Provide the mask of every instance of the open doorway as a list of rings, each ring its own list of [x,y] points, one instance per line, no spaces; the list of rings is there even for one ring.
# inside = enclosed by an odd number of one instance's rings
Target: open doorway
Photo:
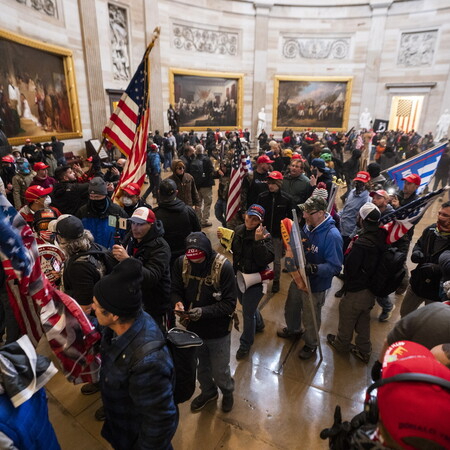
[[[392,99],[390,116],[389,121],[389,130],[400,130],[407,132],[418,129],[424,96],[394,96]]]

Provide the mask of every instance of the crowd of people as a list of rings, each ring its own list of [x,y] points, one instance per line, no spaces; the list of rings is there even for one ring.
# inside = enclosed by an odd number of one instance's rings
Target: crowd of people
[[[445,303],[450,287],[450,202],[441,203],[435,223],[426,228],[415,243],[413,227],[393,244],[387,244],[387,231],[380,227],[382,217],[419,199],[420,175],[406,175],[402,190],[388,191],[393,183],[382,173],[391,152],[399,162],[432,146],[432,137],[392,131],[380,135],[368,131],[341,133],[324,131],[321,136],[312,129],[296,134],[287,128],[279,140],[263,131],[258,137],[259,152],[249,164],[240,189],[240,205],[233,217],[227,217],[227,205],[235,155],[242,150],[249,152],[250,138],[247,129],[224,133],[208,129],[205,135],[173,131],[149,134],[147,164],[148,189],[129,182],[114,202],[111,198],[127,160],[122,158],[104,168],[97,156],[86,159],[83,169],[78,163],[67,165],[59,140],[40,146],[27,142],[23,148],[1,158],[0,188],[35,233],[39,245],[55,247],[52,257],[42,254],[43,269],[52,284],[69,294],[102,333],[100,381],[83,385],[82,395],[101,391],[103,405],[94,416],[105,421],[102,434],[114,448],[169,448],[179,420],[174,394],[176,371],[167,346],[148,348],[148,342],[163,342],[167,331],[177,324],[198,335],[204,343],[198,349],[197,377],[201,393],[191,401],[190,410],[197,413],[221,394],[221,410],[226,413],[233,411],[234,380],[230,371],[231,335],[238,301],[242,308],[242,324],[236,360],[251,358],[255,334],[265,331],[264,319],[258,307],[265,293],[279,293],[283,272],[294,272],[286,257],[286,268],[282,266],[285,251],[280,221],[298,216],[305,259],[304,273],[309,290],[301,289],[294,277],[287,290],[284,312],[285,323],[276,331],[279,338],[305,341],[298,355],[301,360],[316,359],[320,343],[321,313],[334,277],[342,279],[342,287],[334,295],[339,298],[339,322],[325,340],[337,352],[350,354],[366,365],[371,360],[370,313],[376,302],[383,308],[378,321],[389,321],[396,306],[387,292],[378,289],[388,281],[389,274],[380,275],[386,252],[399,254],[400,264],[394,288],[402,317],[388,336],[371,372],[374,380],[384,380],[409,371],[405,363],[393,364],[392,346],[401,341],[412,341],[425,349],[403,344],[408,351],[426,354],[431,366],[423,367],[417,357],[412,371],[434,375],[450,383],[450,366],[449,306]],[[358,439],[378,443],[376,448],[425,448],[431,442],[450,448],[448,426],[427,433],[406,408],[397,405],[397,422],[387,418],[390,403],[383,392],[397,391],[394,383],[379,381],[379,415],[365,432],[365,440],[355,431],[353,446]],[[20,329],[14,319],[3,285],[0,297],[3,310],[1,328],[8,345],[20,337]],[[214,247],[204,230],[212,227],[211,209],[215,197],[214,215],[222,227],[213,232],[222,240],[225,228],[234,231],[230,255]],[[445,186],[448,177],[450,157],[445,152],[435,178]],[[444,409],[448,411],[450,395],[444,381],[435,390],[425,389],[427,395],[447,399]],[[405,261],[412,245],[411,261],[417,265],[409,276]],[[410,423],[408,431],[396,432],[398,419]],[[336,197],[336,186],[348,186],[339,203]],[[410,383],[412,392],[422,393],[423,385]],[[373,161],[365,167],[366,155]],[[401,379],[395,384],[405,390]]]

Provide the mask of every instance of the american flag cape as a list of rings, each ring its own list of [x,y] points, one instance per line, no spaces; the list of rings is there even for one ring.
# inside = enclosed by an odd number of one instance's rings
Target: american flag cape
[[[6,277],[6,284],[10,305],[22,333],[29,337],[35,347],[44,333],[53,352],[59,360],[62,370],[69,381],[77,383],[98,381],[100,359],[94,346],[101,338],[75,300],[54,288],[42,272],[36,241],[31,229],[4,196],[0,194],[0,256]]]
[[[448,188],[442,188],[417,199],[408,204],[403,206],[381,218],[381,225],[387,232],[386,243],[391,244],[397,241],[411,229],[415,225],[419,222],[424,215],[426,211],[444,190],[448,190]]]
[[[149,106],[149,82],[148,57],[154,43],[153,41],[147,48],[143,58],[134,75],[103,131],[103,136],[117,146],[121,152],[127,157],[127,161],[118,184],[112,198],[120,197],[122,188],[131,183],[136,183],[142,186],[145,176],[147,153],[147,143],[150,111]]]
[[[248,171],[247,160],[247,156],[238,137],[236,140],[236,147],[233,156],[231,169],[230,182],[228,194],[226,214],[226,222],[230,221],[240,209],[240,202],[242,182]]]

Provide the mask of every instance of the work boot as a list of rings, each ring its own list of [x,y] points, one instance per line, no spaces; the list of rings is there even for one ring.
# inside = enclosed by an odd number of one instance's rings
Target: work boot
[[[233,394],[231,393],[227,394],[225,394],[223,395],[222,404],[222,411],[226,413],[230,412],[232,410],[234,402]]]

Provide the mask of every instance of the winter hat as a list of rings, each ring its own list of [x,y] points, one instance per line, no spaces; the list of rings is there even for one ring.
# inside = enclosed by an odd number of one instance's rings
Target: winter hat
[[[381,215],[380,211],[376,205],[371,202],[367,202],[360,208],[359,213],[360,216],[363,220],[376,223],[379,222]]]
[[[111,313],[120,317],[131,315],[141,308],[142,298],[141,286],[143,278],[141,261],[135,258],[127,258],[116,265],[110,274],[106,275],[97,282],[94,287],[94,296],[102,308]]]
[[[107,185],[105,181],[102,178],[98,177],[94,177],[89,183],[88,192],[89,194],[104,195],[106,196],[108,194],[107,189]]]
[[[326,184],[322,182],[319,182],[313,192],[311,196],[312,197],[320,197],[327,201],[328,197],[328,192],[326,189]]]
[[[381,167],[378,163],[371,163],[367,166],[367,170],[371,178],[375,178],[379,176],[380,175]]]
[[[188,258],[188,252],[192,255],[199,253],[193,252],[188,251],[193,249],[203,251],[207,259],[212,253],[212,248],[211,243],[205,233],[201,232],[194,232],[189,234],[186,238],[185,242],[186,248],[186,255]]]

